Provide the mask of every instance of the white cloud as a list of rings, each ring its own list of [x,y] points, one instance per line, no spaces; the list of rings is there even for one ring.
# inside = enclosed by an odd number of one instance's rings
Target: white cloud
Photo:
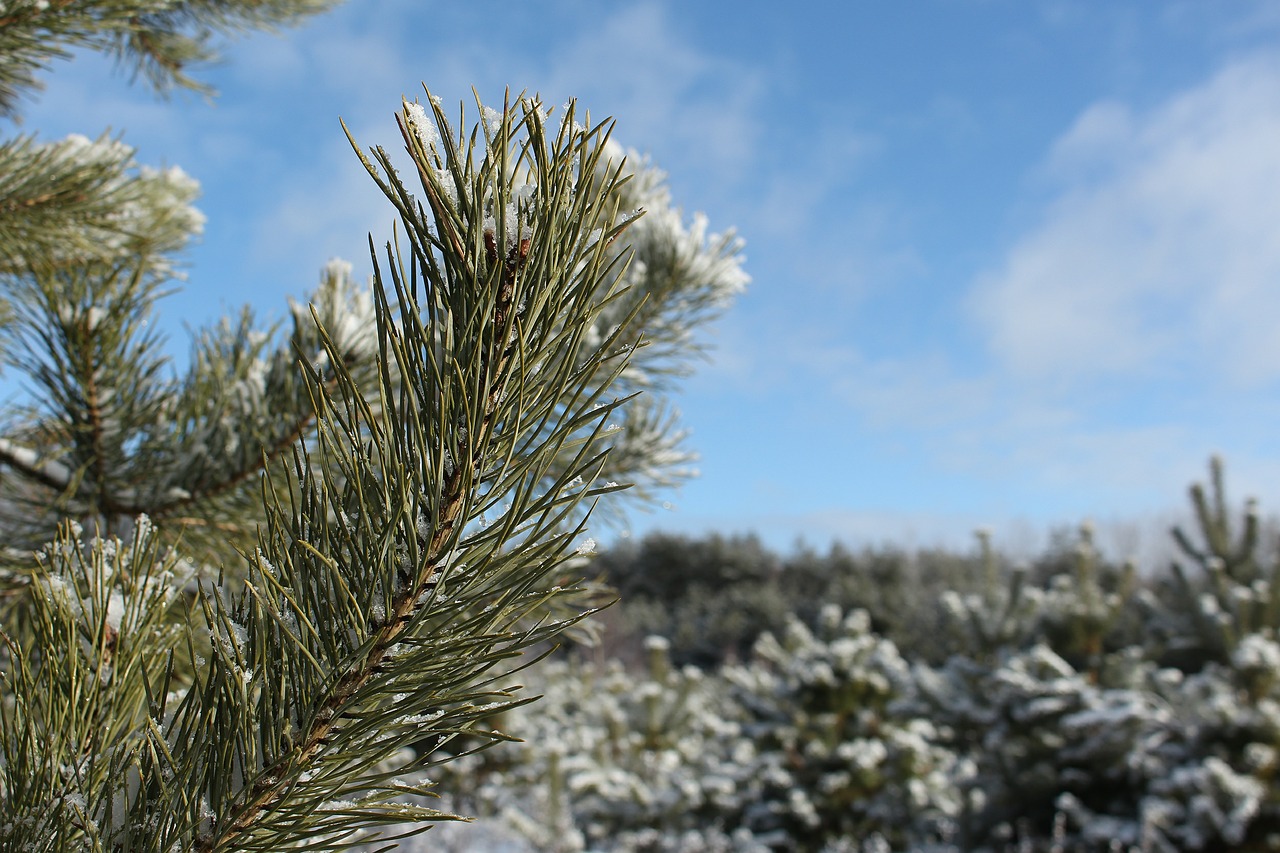
[[[992,406],[993,388],[989,378],[958,376],[942,355],[923,353],[912,357],[867,359],[851,352],[842,361],[832,352],[813,359],[813,363],[825,365],[832,374],[829,386],[832,396],[845,402],[859,412],[862,420],[874,428],[890,430],[909,428],[913,431],[954,430],[960,425],[984,421]]]
[[[1034,513],[1038,523],[1081,521],[1085,516],[1181,509],[1187,484],[1203,475],[1206,460],[1214,450],[1225,454],[1238,495],[1253,494],[1275,510],[1280,471],[1265,424],[1274,422],[1276,407],[1247,393],[1189,397],[1168,406],[1169,397],[1140,388],[1091,386],[1068,389],[1018,381],[999,371],[964,370],[950,352],[930,351],[896,357],[871,355],[852,346],[793,338],[786,345],[762,343],[759,350],[769,356],[713,369],[693,382],[698,394],[716,394],[716,385],[732,384],[794,414],[788,422],[797,429],[815,428],[837,455],[857,456],[874,447],[874,459],[889,472],[900,465],[904,479],[920,468],[930,471],[935,504],[960,503],[986,515],[970,521],[999,523],[1019,512]],[[844,501],[849,495],[837,488],[831,498]],[[838,435],[854,449],[841,451]]]
[[[556,30],[546,39],[517,40],[504,29],[482,32],[463,30],[450,37],[438,36],[425,52],[421,42],[405,38],[406,20],[423,21],[402,2],[370,16],[341,10],[318,21],[311,33],[282,45],[282,58],[265,61],[272,75],[278,65],[287,79],[307,80],[324,102],[320,108],[370,132],[356,134],[363,145],[382,144],[394,153],[400,148],[391,116],[400,95],[421,96],[420,80],[451,104],[462,98],[472,116],[471,86],[489,103],[502,98],[504,88],[540,93],[548,104],[558,105],[572,95],[598,119],[610,114],[619,117],[618,138],[623,144],[656,151],[658,166],[696,180],[734,182],[755,154],[757,74],[703,50],[681,31],[661,3],[643,3],[613,8],[583,18],[580,26]],[[378,194],[336,131],[312,146],[300,161],[281,163],[279,199],[263,217],[257,256],[264,259],[285,247],[298,255],[302,246],[330,246],[323,256],[345,251],[353,235],[359,243],[370,226],[380,240],[386,236],[391,208]],[[251,61],[238,74],[251,76],[260,70]],[[698,208],[699,199],[677,199]]]
[[[1280,62],[1258,59],[1231,64],[1207,82],[1145,112],[1106,102],[1087,110],[1053,149],[1046,171],[1064,186],[1041,220],[1012,247],[1001,267],[980,280],[971,305],[995,355],[1007,369],[1024,376],[1087,379],[1101,376],[1146,377],[1194,371],[1207,381],[1223,378],[1246,384],[1280,379],[1280,338],[1275,329],[1280,312],[1280,161]]]
[[[546,103],[557,106],[573,96],[599,120],[609,115],[619,119],[618,141],[660,155],[662,167],[725,182],[736,180],[755,157],[760,124],[763,73],[697,43],[661,1],[601,6],[584,15],[581,7],[545,11],[553,25],[546,34],[527,32],[505,21],[477,28],[472,21],[453,30],[441,31],[435,16],[424,16],[412,3],[401,0],[370,12],[342,9],[319,20],[311,36],[296,39],[292,49],[302,52],[306,75],[316,87],[342,100],[345,116],[361,110],[367,118],[384,115],[399,95],[421,95],[420,82],[424,81],[451,106],[461,98],[470,109],[472,86],[486,102],[500,102],[504,89],[541,95]],[[423,39],[406,39],[406,27],[426,27]]]
[[[812,241],[815,234],[823,234],[830,238],[841,236],[840,245],[827,248],[847,253],[846,242],[869,242],[879,237],[884,225],[872,217],[882,212],[865,203],[858,209],[859,221],[831,222],[831,212],[847,200],[847,189],[884,147],[883,140],[868,132],[850,127],[838,117],[824,117],[822,121],[801,134],[786,133],[787,153],[761,171],[759,186],[754,181],[742,189],[752,192],[749,225],[752,234],[777,239]]]
[[[833,311],[793,324],[773,307],[756,315],[740,311],[726,323],[723,361],[696,378],[693,387],[712,395],[727,386],[788,401],[778,406],[877,447],[882,457],[932,471],[941,491],[962,481],[1001,515],[1033,504],[1067,522],[1093,514],[1181,511],[1188,482],[1203,478],[1205,461],[1215,449],[1224,453],[1240,495],[1253,494],[1274,510],[1280,471],[1265,424],[1273,423],[1277,406],[1257,389],[1280,373],[1280,156],[1280,62],[1256,59],[1234,63],[1203,83],[1145,109],[1107,101],[1086,110],[1046,155],[1042,171],[1054,191],[1040,219],[1027,227],[1000,266],[975,284],[971,304],[994,359],[967,359],[963,341],[942,339],[900,356],[860,350],[834,328]],[[839,525],[812,518],[778,522],[786,530],[832,531]],[[926,529],[945,529],[950,522],[933,518]],[[739,326],[754,315],[756,323],[744,333]]]
[[[661,150],[663,168],[685,170],[696,169],[725,186],[735,183],[755,159],[761,119],[762,78],[760,71],[699,48],[678,28],[662,3],[640,3],[623,6],[598,24],[590,24],[570,40],[548,52],[544,68],[532,74],[545,95],[559,99],[575,95],[599,117],[610,114],[619,119],[619,141],[644,150]]]

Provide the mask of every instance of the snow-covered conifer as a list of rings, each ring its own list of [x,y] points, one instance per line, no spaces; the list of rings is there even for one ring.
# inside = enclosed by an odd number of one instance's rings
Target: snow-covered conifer
[[[910,713],[906,705],[914,690],[913,673],[892,642],[872,633],[867,612],[826,607],[815,631],[794,619],[780,638],[767,633],[758,643],[749,665],[728,667],[725,674],[746,716],[745,731],[756,745],[757,755],[751,775],[761,790],[744,800],[740,824],[781,850],[833,849],[876,836],[892,849],[908,849],[947,841],[962,805],[955,776],[961,772],[954,753],[941,744],[932,721]]]
[[[382,148],[355,151],[398,215],[398,238],[373,252],[373,278],[357,283],[344,262],[330,262],[312,296],[294,303],[284,330],[261,326],[247,310],[197,333],[189,365],[171,365],[149,318],[176,270],[176,253],[201,226],[193,181],[179,170],[149,171],[119,139],[13,140],[0,149],[0,286],[7,322],[1,355],[33,392],[6,420],[0,443],[0,583],[0,845],[20,849],[218,850],[341,849],[387,825],[415,833],[448,816],[432,808],[433,784],[425,775],[465,736],[479,746],[511,737],[485,723],[528,698],[501,675],[584,617],[585,515],[635,479],[650,490],[681,476],[689,460],[660,405],[637,409],[631,397],[686,369],[689,326],[720,312],[745,281],[738,244],[674,213],[656,170],[622,160],[607,122],[582,126],[574,103],[555,115],[532,96],[480,110],[483,129],[454,128],[429,92],[426,107],[407,103],[396,117],[418,181],[407,185]],[[0,11],[0,111],[10,111],[49,59],[74,46],[111,50],[159,86],[190,84],[185,65],[206,55],[211,33],[291,21],[332,4],[324,0],[210,3],[94,2],[8,3]],[[661,292],[648,302],[639,291],[657,284],[626,265],[634,251],[663,262]],[[662,222],[639,230],[647,202]]]

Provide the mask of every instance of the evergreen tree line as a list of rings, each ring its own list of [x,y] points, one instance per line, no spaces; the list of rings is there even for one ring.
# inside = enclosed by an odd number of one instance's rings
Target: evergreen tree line
[[[1055,577],[1071,574],[1083,549],[1089,552],[1100,584],[1111,593],[1132,582],[1127,565],[1105,559],[1093,546],[1093,530],[1088,525],[1054,530],[1047,547],[1032,559],[1016,561],[999,551],[985,531],[976,532],[977,548],[968,552],[939,547],[913,549],[887,544],[854,549],[835,541],[824,554],[802,543],[783,555],[769,548],[754,534],[691,536],[653,531],[638,541],[624,539],[596,556],[593,568],[617,595],[617,603],[597,617],[603,631],[601,646],[577,649],[577,653],[639,661],[644,638],[654,634],[667,638],[674,665],[693,664],[705,669],[747,658],[760,634],[781,632],[792,617],[810,626],[817,624],[824,604],[833,604],[844,610],[865,609],[875,632],[892,641],[910,658],[939,664],[966,641],[967,634],[948,617],[950,599],[984,593],[994,584],[1004,587],[1015,575],[1033,587],[1047,588]],[[1128,613],[1119,615],[1111,638],[1124,643],[1142,633],[1141,624]],[[1158,571],[1144,573],[1144,582],[1155,588]]]
[[[984,533],[975,556],[928,552],[913,559],[894,549],[778,558],[750,537],[691,540],[660,534],[602,555],[596,564],[623,592],[604,634],[609,661],[579,646],[524,677],[545,697],[534,706],[511,709],[491,722],[505,730],[533,732],[524,743],[500,745],[449,766],[444,783],[471,813],[489,816],[484,829],[515,849],[663,851],[1096,851],[1268,850],[1280,845],[1280,642],[1280,564],[1262,534],[1255,503],[1235,514],[1225,498],[1221,462],[1213,460],[1209,487],[1192,487],[1195,529],[1173,531],[1181,556],[1168,567],[1138,570],[1100,559],[1088,525],[1028,566],[1009,565]]]

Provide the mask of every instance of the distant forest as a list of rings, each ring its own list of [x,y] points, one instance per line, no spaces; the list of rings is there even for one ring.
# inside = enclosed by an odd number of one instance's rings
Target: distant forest
[[[812,627],[825,605],[868,611],[873,631],[890,640],[910,659],[939,664],[964,647],[963,631],[948,614],[947,602],[957,596],[996,595],[1014,583],[1025,588],[1048,589],[1056,578],[1072,577],[1086,558],[1102,587],[1112,593],[1137,582],[1155,595],[1170,584],[1168,565],[1132,567],[1104,559],[1095,548],[1088,524],[1054,530],[1045,549],[1031,560],[1010,559],[984,532],[975,533],[975,547],[968,551],[935,548],[915,549],[885,544],[854,549],[838,543],[822,552],[800,543],[784,554],[765,546],[755,534],[693,536],[656,532],[634,541],[626,540],[599,554],[592,567],[616,593],[618,602],[595,618],[603,627],[602,647],[590,653],[601,657],[639,660],[643,640],[652,634],[668,639],[673,663],[709,668],[746,659],[757,639],[766,632],[779,634],[793,615]],[[1111,643],[1127,646],[1143,628],[1136,612],[1112,625]]]

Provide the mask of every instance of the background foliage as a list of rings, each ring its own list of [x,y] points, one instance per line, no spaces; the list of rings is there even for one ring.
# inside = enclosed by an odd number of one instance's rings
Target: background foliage
[[[1209,485],[1191,489],[1196,527],[1173,532],[1184,559],[1139,571],[1101,559],[1087,524],[1029,565],[1010,565],[984,532],[973,554],[907,553],[893,549],[774,555],[752,538],[690,540],[660,534],[601,555],[596,564],[632,594],[615,607],[604,642],[616,656],[602,665],[580,648],[530,674],[547,698],[535,709],[513,709],[508,715],[538,727],[538,737],[474,756],[448,770],[469,805],[490,818],[486,828],[520,849],[665,851],[970,850],[1265,850],[1280,836],[1280,800],[1275,783],[1280,729],[1278,626],[1271,605],[1278,564],[1252,502],[1234,511],[1225,494],[1221,462],[1213,460]],[[742,602],[754,602],[756,623],[736,619]]]

